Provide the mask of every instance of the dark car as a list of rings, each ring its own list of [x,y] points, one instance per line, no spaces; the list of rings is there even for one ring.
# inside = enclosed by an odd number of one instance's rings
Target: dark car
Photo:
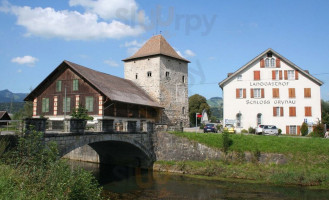
[[[217,128],[215,124],[206,124],[204,127],[204,133],[210,132],[217,133]]]

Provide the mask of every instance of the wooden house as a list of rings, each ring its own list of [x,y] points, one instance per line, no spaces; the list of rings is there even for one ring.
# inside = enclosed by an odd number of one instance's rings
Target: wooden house
[[[1,121],[6,120],[11,120],[11,119],[7,111],[0,111],[0,121],[0,125],[5,125],[8,123],[6,122],[1,122]]]
[[[142,130],[144,126],[147,122],[157,122],[163,110],[159,103],[152,99],[146,92],[131,81],[104,73],[96,71],[91,69],[65,60],[38,85],[25,99],[25,101],[33,101],[33,117],[38,118],[41,116],[46,117],[51,121],[61,121],[71,117],[72,110],[82,104],[88,110],[88,114],[93,117],[94,124],[101,119],[112,119],[115,124],[121,124],[122,129],[128,126],[128,123],[139,126]]]

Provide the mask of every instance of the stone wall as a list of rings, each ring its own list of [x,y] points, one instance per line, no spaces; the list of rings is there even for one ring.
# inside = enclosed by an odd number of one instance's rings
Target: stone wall
[[[75,149],[63,156],[63,158],[65,158],[73,160],[83,161],[87,162],[100,163],[99,156],[97,152],[92,148],[88,145],[85,145],[81,147]]]
[[[211,148],[197,142],[191,141],[186,138],[180,137],[164,132],[160,132],[155,134],[155,148],[156,160],[169,161],[184,161],[191,160],[195,161],[212,160],[219,160],[224,159],[225,154],[221,151],[219,149]],[[273,163],[278,164],[284,164],[287,162],[287,158],[282,154],[271,153],[251,152],[243,152],[241,153],[230,153],[225,157],[228,159],[235,160],[239,160],[247,162]]]

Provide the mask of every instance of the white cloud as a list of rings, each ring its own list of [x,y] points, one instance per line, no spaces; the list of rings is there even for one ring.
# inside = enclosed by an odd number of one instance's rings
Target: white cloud
[[[192,51],[188,49],[186,50],[184,51],[186,52],[184,52],[187,57],[193,57],[197,55]]]
[[[110,60],[105,60],[104,63],[107,64],[112,67],[119,67],[119,65],[116,61],[109,59]]]
[[[69,3],[70,6],[81,6],[87,10],[87,12],[93,13],[98,15],[99,16],[104,19],[117,19],[134,22],[138,22],[143,23],[145,19],[145,14],[143,10],[138,10],[138,6],[135,0],[95,0],[70,0]]]
[[[126,43],[120,46],[125,47],[127,47],[127,54],[128,56],[132,56],[135,53],[144,45],[146,41],[138,42],[137,40],[133,40],[133,41],[128,42],[124,42]]]
[[[28,55],[26,56],[20,57],[16,57],[11,60],[11,62],[16,63],[23,65],[26,64],[30,66],[32,66],[39,60],[36,58]]]
[[[26,35],[28,36],[32,35],[50,38],[54,37],[63,38],[67,40],[86,40],[108,38],[120,38],[130,36],[135,36],[139,35],[145,31],[142,25],[131,26],[114,19],[110,22],[107,22],[101,19],[96,11],[94,13],[90,12],[82,13],[75,11],[62,10],[58,11],[50,7],[44,8],[39,7],[33,8],[26,6],[22,7],[10,5],[9,10],[13,14],[18,18],[16,24],[25,27],[27,31]],[[72,0],[71,5],[79,5],[83,2],[88,3],[92,2],[88,0],[83,1],[81,0]],[[8,10],[8,5],[2,4],[0,11],[5,12],[4,10]]]

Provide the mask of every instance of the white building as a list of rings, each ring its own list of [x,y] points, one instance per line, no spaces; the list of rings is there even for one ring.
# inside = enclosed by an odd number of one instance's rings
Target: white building
[[[309,72],[300,68],[290,61],[271,49],[268,49],[262,53],[235,72],[228,75],[228,77],[218,84],[223,89],[223,103],[224,109],[223,113],[224,125],[230,123],[235,125],[237,132],[250,127],[254,128],[260,124],[275,125],[282,130],[282,133],[293,134],[300,134],[300,127],[304,121],[308,123],[310,128],[321,119],[321,105],[320,86],[324,83],[309,74]]]

